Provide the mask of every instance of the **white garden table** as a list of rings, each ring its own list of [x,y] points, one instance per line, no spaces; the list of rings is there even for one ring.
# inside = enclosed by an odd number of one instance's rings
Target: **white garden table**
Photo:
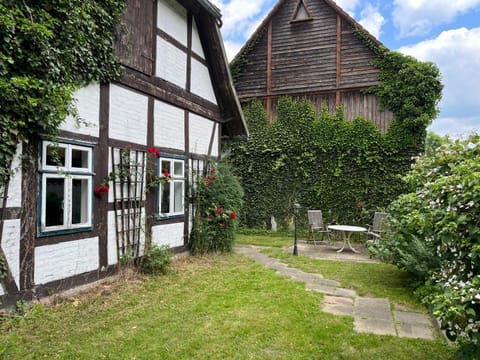
[[[350,242],[350,238],[352,233],[357,232],[366,232],[367,230],[366,228],[358,226],[344,225],[329,225],[328,228],[329,230],[338,231],[342,233],[343,242],[343,246],[339,249],[337,251],[338,253],[342,252],[347,244],[350,249],[355,253],[359,253],[358,251],[353,248]]]

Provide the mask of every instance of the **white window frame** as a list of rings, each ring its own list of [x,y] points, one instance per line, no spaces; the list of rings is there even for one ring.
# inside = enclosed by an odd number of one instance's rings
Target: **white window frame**
[[[41,205],[40,218],[40,234],[46,234],[53,232],[70,231],[92,227],[93,197],[93,147],[66,143],[53,143],[49,141],[43,141],[42,146],[42,154],[40,166],[41,178],[40,207]],[[63,220],[63,225],[46,226],[46,215],[47,179],[64,179],[64,185]],[[72,200],[73,180],[87,180],[86,210],[87,212],[85,221],[77,224],[72,224],[72,210],[73,204]],[[62,166],[47,165],[47,147],[51,145],[65,149],[65,164]],[[87,152],[88,162],[87,166],[79,168],[72,165],[72,150],[78,150]]]
[[[163,217],[182,216],[185,214],[185,160],[173,157],[160,157],[158,160],[158,176],[163,177],[162,162],[170,162],[170,175],[172,180],[169,182],[170,186],[170,192],[169,207],[170,211],[168,213],[162,212],[162,201],[163,189],[164,183],[160,183],[158,189],[158,214]],[[182,202],[181,207],[181,211],[175,212],[175,184],[179,183],[183,184],[182,185],[182,192],[181,196]],[[175,174],[175,163],[181,163],[182,174]]]

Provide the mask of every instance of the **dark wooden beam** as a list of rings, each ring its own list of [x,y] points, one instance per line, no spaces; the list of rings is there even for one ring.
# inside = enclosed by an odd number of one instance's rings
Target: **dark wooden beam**
[[[143,76],[131,69],[125,69],[125,72],[120,82],[120,83],[137,90],[148,95],[154,96],[155,98],[184,109],[188,109],[192,112],[209,119],[219,122],[224,122],[224,119],[218,108],[215,104],[211,103],[196,95],[188,93],[187,91],[164,80],[159,78],[154,78],[153,84],[150,78]]]
[[[267,45],[267,69],[266,90],[267,96],[266,107],[267,117],[271,122],[272,120],[271,104],[270,97],[271,88],[272,68],[272,21],[268,24]]]
[[[109,129],[110,88],[109,84],[101,84],[100,89],[100,121],[98,145],[96,146],[94,154],[95,173],[94,180],[94,186],[98,186],[102,183],[104,178],[108,176],[108,158],[109,151],[108,147]],[[94,196],[94,229],[99,238],[99,268],[104,269],[108,267],[108,201],[104,199],[100,199]]]
[[[342,19],[340,15],[337,15],[336,30],[336,89],[337,87],[336,94],[336,105],[338,106],[341,102],[341,93],[338,89],[340,88],[341,84],[341,49],[342,43],[341,38],[342,34],[341,31],[342,23]]]

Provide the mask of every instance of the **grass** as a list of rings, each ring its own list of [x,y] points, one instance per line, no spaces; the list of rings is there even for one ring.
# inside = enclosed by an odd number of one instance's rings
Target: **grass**
[[[307,272],[322,274],[325,278],[338,281],[346,288],[355,289],[360,296],[387,297],[400,309],[404,308],[419,312],[426,312],[425,307],[419,303],[408,286],[409,279],[407,273],[390,264],[380,263],[361,263],[327,260],[320,260],[302,256],[294,256],[278,248],[292,245],[292,237],[284,236],[277,236],[269,234],[260,236],[237,235],[237,243],[269,247],[262,251],[272,257],[278,258],[284,263]]]
[[[360,263],[351,262],[313,259],[303,256],[294,256],[279,249],[267,249],[262,251],[272,257],[276,257],[284,263],[288,264],[292,267],[297,268],[306,272],[322,274],[327,279],[339,281],[343,287],[353,289],[361,296],[369,296],[383,298],[388,298],[399,308],[408,309],[420,312],[426,312],[425,307],[419,303],[408,286],[408,274],[392,265],[381,263]]]
[[[303,284],[291,281],[238,254],[188,257],[177,260],[168,275],[148,278],[139,276],[129,277],[97,287],[86,294],[51,307],[37,306],[23,318],[6,321],[0,327],[0,358],[19,359],[292,359],[450,359],[453,351],[440,339],[429,341],[354,333],[352,318],[332,315],[319,311],[322,294],[306,291]]]
[[[263,246],[281,248],[292,244],[292,237],[287,235],[279,236],[274,236],[267,234],[258,235],[254,235],[238,234],[236,240],[237,244],[245,244],[259,246]]]

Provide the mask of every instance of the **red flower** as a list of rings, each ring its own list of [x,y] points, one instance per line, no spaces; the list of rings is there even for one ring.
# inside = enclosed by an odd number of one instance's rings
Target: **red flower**
[[[216,171],[213,167],[210,171],[211,174],[215,174]]]
[[[95,188],[94,191],[95,196],[102,198],[104,194],[108,192],[109,190],[109,186],[107,185],[102,185],[100,186]]]
[[[170,177],[169,171],[166,169],[164,169],[163,172],[163,176],[168,178],[169,177]]]
[[[213,176],[211,178],[212,181],[216,180],[216,178],[217,177]]]
[[[148,153],[153,154],[156,158],[160,157],[160,150],[159,150],[154,147],[150,147],[149,149],[148,147]]]
[[[224,228],[222,229],[226,228],[227,225],[224,221],[222,224],[221,222],[221,226],[220,224],[221,228]]]
[[[236,213],[235,215],[234,211],[231,211],[229,215],[230,219],[234,220],[236,217]]]
[[[221,207],[217,207],[216,212],[217,214],[221,215],[223,211]]]

